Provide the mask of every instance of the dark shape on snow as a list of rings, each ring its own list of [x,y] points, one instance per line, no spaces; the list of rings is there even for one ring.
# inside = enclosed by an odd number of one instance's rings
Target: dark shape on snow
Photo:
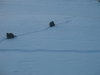
[[[54,21],[53,21],[49,23],[50,28],[51,27],[55,26]]]
[[[6,33],[7,40],[8,39],[10,39],[16,37],[13,33]]]

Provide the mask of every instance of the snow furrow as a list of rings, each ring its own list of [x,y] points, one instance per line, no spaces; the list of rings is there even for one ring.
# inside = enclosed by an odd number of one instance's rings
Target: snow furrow
[[[6,40],[6,38],[5,38],[1,40],[0,39],[0,43]]]
[[[49,27],[47,27],[41,30],[30,32],[24,33],[16,36],[21,36],[30,34],[35,33],[41,32],[49,29]]]
[[[55,50],[43,49],[37,49],[33,50],[23,49],[0,49],[0,52],[56,52],[54,53],[61,52],[65,52],[78,53],[100,53],[100,50]]]

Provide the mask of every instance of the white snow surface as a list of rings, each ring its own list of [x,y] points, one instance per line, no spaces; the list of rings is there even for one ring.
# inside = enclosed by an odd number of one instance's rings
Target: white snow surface
[[[100,75],[100,3],[96,0],[0,0],[0,75]],[[11,39],[6,39],[6,33],[10,33],[10,32],[15,34],[18,37]],[[55,23],[55,27],[49,27],[49,22],[51,22],[52,21],[56,22]]]

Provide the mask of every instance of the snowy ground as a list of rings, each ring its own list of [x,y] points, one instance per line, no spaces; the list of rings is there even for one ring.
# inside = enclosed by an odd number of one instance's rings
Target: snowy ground
[[[0,3],[0,75],[100,75],[100,4],[98,1],[94,0],[40,0],[1,0]],[[7,40],[6,35],[7,31],[8,33],[10,32],[14,33],[17,37],[16,38]],[[49,27],[49,23],[50,21],[54,21],[56,25],[55,27],[51,28]]]

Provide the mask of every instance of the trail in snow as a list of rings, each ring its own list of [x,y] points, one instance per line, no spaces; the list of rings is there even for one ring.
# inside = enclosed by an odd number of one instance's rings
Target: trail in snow
[[[51,27],[47,27],[41,30],[34,31],[25,33],[18,35],[16,36],[21,36],[30,34],[35,33],[41,32],[49,29]],[[58,25],[59,25],[67,23],[71,21],[72,20],[68,20],[66,21],[61,23],[55,24]]]
[[[50,27],[47,27],[41,30],[34,31],[21,34],[15,36],[19,37],[17,36],[22,36],[34,33],[36,33],[48,30]],[[59,25],[67,23],[71,21],[71,20],[68,19],[67,21],[56,24],[57,25]],[[1,40],[0,39],[0,43],[1,43],[6,40],[8,40],[6,38]]]
[[[8,39],[5,38],[1,40],[0,39],[0,43]]]
[[[18,37],[19,36],[27,35],[33,33],[41,32],[49,29],[51,27],[47,27],[42,30],[35,31],[31,32],[24,33],[19,35],[15,35]],[[1,43],[6,40],[8,39],[5,38],[1,40],[0,39],[0,43]]]
[[[59,25],[67,23],[73,20],[68,19],[68,20],[57,24],[55,25]]]
[[[44,28],[43,30],[41,30],[30,32],[24,33],[16,36],[21,36],[30,34],[35,33],[41,32],[49,29],[49,27]]]
[[[24,49],[0,49],[0,52],[55,52],[56,53],[61,52],[65,52],[78,53],[100,53],[100,50],[54,50],[42,49],[29,50],[27,49],[28,50]]]

